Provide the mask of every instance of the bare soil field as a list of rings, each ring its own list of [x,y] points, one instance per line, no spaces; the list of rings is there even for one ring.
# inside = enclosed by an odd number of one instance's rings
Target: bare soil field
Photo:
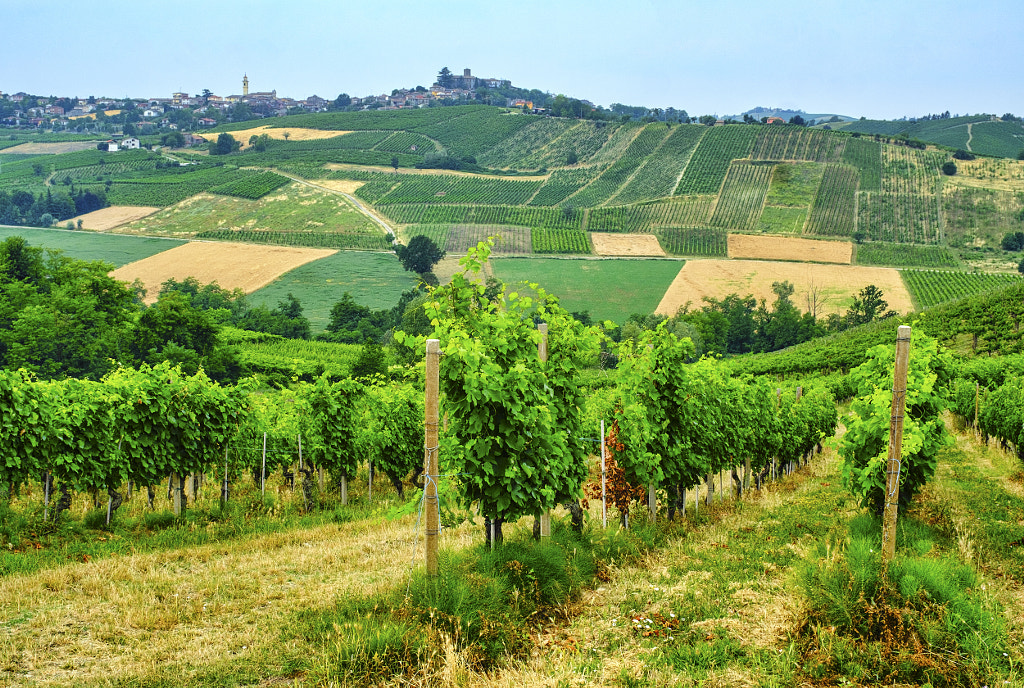
[[[37,142],[30,142],[7,148],[3,150],[3,154],[16,154],[20,155],[33,154],[57,154],[96,149],[97,141],[75,141],[71,142],[55,142],[51,143]]]
[[[309,182],[317,186],[322,187],[334,191],[351,194],[366,183],[361,181],[341,180],[317,180],[314,182]]]
[[[591,233],[595,253],[599,255],[612,256],[656,256],[662,257],[666,255],[654,234]]]
[[[254,135],[258,136],[266,133],[270,138],[278,140],[292,140],[301,141],[332,138],[350,133],[350,131],[332,131],[313,129],[288,127],[272,128],[265,125],[249,129],[227,132],[240,143],[242,149],[247,148],[250,137]],[[221,132],[216,133],[202,133],[196,134],[209,141],[215,141]]]
[[[693,309],[703,306],[703,297],[721,299],[733,293],[743,296],[750,294],[759,300],[764,299],[769,305],[777,299],[771,288],[773,282],[789,281],[796,288],[791,300],[802,311],[812,310],[808,303],[817,293],[817,315],[847,311],[856,293],[868,285],[874,285],[882,291],[890,309],[903,313],[913,310],[912,300],[896,269],[855,266],[844,266],[804,263],[707,259],[688,261],[680,271],[657,307],[656,313],[672,315],[689,301]]]
[[[171,277],[178,280],[191,276],[204,284],[216,281],[221,287],[232,290],[238,287],[248,294],[265,286],[283,274],[306,263],[334,254],[334,250],[218,242],[190,242],[145,259],[124,265],[111,273],[115,278],[130,282],[140,278],[147,290],[146,303],[156,302],[160,285]]]
[[[143,218],[160,210],[158,207],[135,206],[112,206],[76,217],[71,220],[77,224],[77,220],[82,220],[84,229],[103,231],[109,230],[124,224]]]
[[[852,261],[852,243],[838,241],[823,241],[788,237],[729,234],[728,239],[728,257],[740,259],[786,260],[827,263],[836,263],[849,265]]]

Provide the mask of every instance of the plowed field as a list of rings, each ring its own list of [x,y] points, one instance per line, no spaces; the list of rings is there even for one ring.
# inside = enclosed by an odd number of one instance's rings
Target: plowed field
[[[728,238],[728,254],[730,258],[747,259],[806,261],[810,262],[850,264],[852,260],[852,243],[837,241],[823,241],[786,237],[730,234]]]

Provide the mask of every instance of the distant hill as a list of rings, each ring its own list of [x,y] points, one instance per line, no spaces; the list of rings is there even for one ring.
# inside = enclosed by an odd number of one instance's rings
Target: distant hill
[[[1005,121],[993,115],[973,115],[944,119],[912,121],[859,120],[833,125],[836,130],[888,137],[897,137],[905,134],[908,138],[945,146],[967,150],[974,153],[998,157],[1015,158],[1024,148],[1024,126],[1021,121]]]
[[[723,119],[733,119],[738,121],[742,120],[744,115],[749,115],[760,121],[763,117],[779,117],[788,122],[794,116],[798,115],[808,122],[813,120],[817,123],[822,123],[837,118],[844,122],[856,120],[856,118],[846,115],[841,115],[830,113],[826,113],[810,114],[802,110],[796,109],[775,108],[759,106],[736,115],[729,115],[723,116]]]

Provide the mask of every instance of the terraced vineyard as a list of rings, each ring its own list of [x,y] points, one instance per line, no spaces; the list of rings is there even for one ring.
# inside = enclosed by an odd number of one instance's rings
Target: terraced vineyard
[[[1020,282],[1022,276],[1010,274],[992,274],[944,271],[904,270],[901,275],[918,309],[928,308],[945,302]]]
[[[644,162],[662,143],[670,133],[666,127],[656,124],[649,124],[627,147],[621,158],[612,165],[593,182],[572,197],[572,202],[579,207],[593,207],[602,204],[613,196],[617,191]]]
[[[534,197],[530,200],[529,205],[536,206],[553,206],[561,203],[599,176],[604,168],[597,166],[592,167],[570,168],[555,171],[541,187]]]
[[[656,153],[648,158],[624,187],[608,202],[615,205],[627,204],[666,197],[671,195],[695,147],[708,130],[705,126],[679,124],[658,149]]]

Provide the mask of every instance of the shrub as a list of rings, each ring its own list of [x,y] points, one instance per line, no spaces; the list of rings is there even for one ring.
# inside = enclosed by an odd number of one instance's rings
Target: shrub
[[[956,175],[957,171],[956,164],[952,161],[948,161],[942,164],[941,169],[942,173],[948,176],[952,176]]]

